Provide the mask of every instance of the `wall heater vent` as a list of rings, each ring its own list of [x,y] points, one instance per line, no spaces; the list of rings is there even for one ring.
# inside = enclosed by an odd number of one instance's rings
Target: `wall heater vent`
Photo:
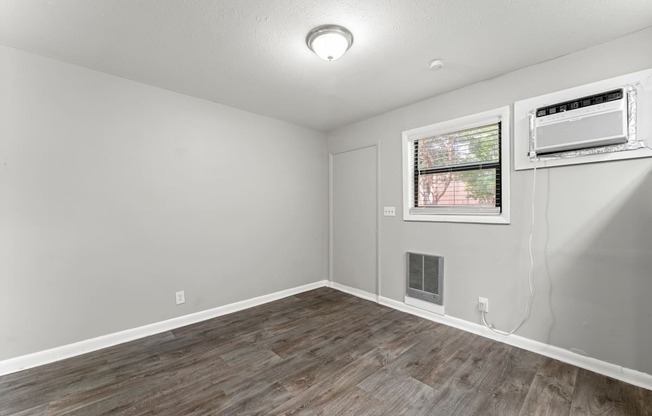
[[[429,302],[439,305],[443,305],[443,274],[444,270],[443,265],[444,257],[407,252],[407,296]]]

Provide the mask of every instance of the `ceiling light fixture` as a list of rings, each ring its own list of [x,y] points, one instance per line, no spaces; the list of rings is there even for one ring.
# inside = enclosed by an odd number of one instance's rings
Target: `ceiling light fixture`
[[[306,40],[307,45],[316,55],[325,60],[331,61],[339,58],[350,48],[353,42],[353,35],[349,30],[341,26],[335,25],[324,25],[315,28],[308,33]]]

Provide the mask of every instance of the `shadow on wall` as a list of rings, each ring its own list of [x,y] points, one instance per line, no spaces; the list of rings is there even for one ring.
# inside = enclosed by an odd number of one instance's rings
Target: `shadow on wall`
[[[546,267],[550,281],[550,304],[552,319],[549,335],[549,343],[652,375],[652,271],[652,165],[648,159],[642,176],[637,177],[630,174],[626,189],[621,192],[605,191],[612,196],[606,205],[603,199],[600,205],[588,207],[590,200],[578,208],[579,212],[574,214],[578,219],[582,212],[596,212],[593,218],[581,218],[582,227],[558,242],[551,242],[546,258]],[[584,190],[586,196],[592,190]],[[546,236],[546,250],[549,244]]]

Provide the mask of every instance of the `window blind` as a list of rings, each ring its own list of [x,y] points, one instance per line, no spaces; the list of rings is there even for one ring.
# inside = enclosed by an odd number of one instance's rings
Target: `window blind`
[[[501,203],[500,173],[501,169],[501,122],[491,124],[414,140],[413,145],[414,182],[413,187],[414,191],[412,212],[435,211],[461,214],[500,213]]]

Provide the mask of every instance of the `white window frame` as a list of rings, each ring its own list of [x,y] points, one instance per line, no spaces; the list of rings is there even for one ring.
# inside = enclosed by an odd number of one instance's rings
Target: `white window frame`
[[[470,223],[510,224],[510,168],[511,164],[510,153],[510,106],[505,106],[496,109],[405,131],[402,134],[403,164],[403,220],[410,221],[452,222]],[[450,213],[435,212],[411,212],[414,207],[414,183],[413,142],[420,139],[486,125],[501,122],[501,212],[496,214],[480,213],[470,213],[462,208],[458,211],[455,207],[450,207]]]

